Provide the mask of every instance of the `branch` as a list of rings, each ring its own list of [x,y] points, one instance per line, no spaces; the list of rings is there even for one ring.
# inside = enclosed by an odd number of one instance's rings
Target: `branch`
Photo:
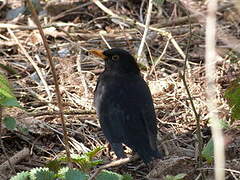
[[[96,5],[106,13],[112,17],[123,21],[124,22],[126,22],[130,24],[144,28],[146,27],[145,25],[141,23],[131,19],[127,17],[123,17],[118,15],[114,13],[100,2],[99,0],[92,0]],[[170,33],[162,29],[156,28],[149,26],[149,29],[155,31],[159,33],[163,36],[164,36],[168,37],[175,48],[181,56],[184,60],[185,59],[185,55],[181,48],[180,47]]]
[[[216,68],[216,26],[217,26],[216,22],[217,0],[208,1],[207,17],[206,22],[206,50],[205,55],[206,61],[205,65],[206,75],[207,87],[206,87],[208,111],[209,111],[208,115],[210,119],[211,123],[212,134],[214,146],[214,163],[215,179],[218,180],[224,180],[225,178],[225,173],[224,169],[225,165],[224,140],[223,133],[221,127],[221,123],[219,122],[217,102],[216,95],[217,97],[217,88],[216,81],[217,77]]]
[[[35,10],[32,4],[31,0],[28,0],[28,4],[30,9],[31,9],[33,19],[38,28],[40,34],[42,38],[45,49],[46,49],[47,55],[51,69],[53,77],[57,99],[60,115],[60,117],[64,134],[64,143],[67,156],[68,162],[71,162],[71,160],[69,146],[67,131],[64,117],[63,110],[62,98],[60,92],[57,75],[55,68],[54,63],[52,59],[51,52],[46,39],[44,35],[43,28],[42,30],[41,25]]]
[[[131,158],[126,158],[115,160],[117,161],[113,161],[98,168],[95,172],[88,180],[94,180],[99,173],[103,170],[107,168],[118,166],[125,164],[131,161],[136,158],[135,156]]]
[[[151,17],[152,8],[153,4],[152,5],[152,0],[149,0],[148,8],[147,12],[146,19],[145,27],[143,36],[139,47],[137,56],[137,60],[138,62],[141,58],[141,55],[144,47],[144,43],[145,44],[148,31],[150,23]]]

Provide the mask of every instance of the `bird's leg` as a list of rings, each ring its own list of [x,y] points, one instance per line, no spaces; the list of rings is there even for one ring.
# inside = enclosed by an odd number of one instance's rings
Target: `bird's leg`
[[[124,152],[123,145],[120,143],[112,143],[111,145],[113,149],[113,150],[115,153],[118,159],[119,158],[126,158],[127,157]]]

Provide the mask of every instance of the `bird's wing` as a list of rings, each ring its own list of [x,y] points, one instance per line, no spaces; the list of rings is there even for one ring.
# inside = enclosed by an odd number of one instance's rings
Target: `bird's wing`
[[[132,115],[134,118],[138,120],[133,128],[137,129],[138,128],[138,124],[143,126],[142,130],[144,131],[144,136],[146,136],[149,138],[149,142],[152,149],[155,150],[157,149],[156,144],[157,128],[156,121],[156,117],[153,104],[151,93],[145,81],[141,78],[139,79],[142,79],[135,82],[135,83],[131,85],[133,87],[128,87],[134,90],[129,91],[129,96],[132,96],[135,101],[132,105],[129,105],[134,109],[135,107],[136,114]]]
[[[125,101],[125,106],[127,107],[122,108],[124,113],[123,126],[124,128],[126,144],[138,153],[145,163],[147,163],[153,159],[161,156],[157,150],[156,141],[157,130],[156,123],[156,118],[150,91],[147,85],[143,79],[139,77],[139,80],[135,81],[125,86],[129,89],[126,91]]]
[[[153,154],[156,149],[156,119],[150,91],[146,83],[140,76],[133,77],[124,79],[120,79],[117,81],[113,81],[104,76],[98,84],[97,89],[95,95],[95,103],[97,111],[100,121],[102,129],[106,137],[110,143],[116,143],[120,142],[124,143],[139,153],[139,155],[147,161],[154,156]]]

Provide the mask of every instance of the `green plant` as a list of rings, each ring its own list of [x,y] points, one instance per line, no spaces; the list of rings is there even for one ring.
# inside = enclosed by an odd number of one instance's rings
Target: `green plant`
[[[212,163],[214,159],[214,147],[213,140],[212,137],[204,147],[201,153],[201,155],[208,163]],[[226,129],[230,127],[228,123],[225,121],[220,119],[219,122],[219,126],[222,128]]]
[[[165,178],[165,180],[181,180],[187,175],[185,174],[181,173],[175,176],[169,175],[168,174]]]
[[[92,168],[98,165],[103,163],[103,161],[99,160],[94,160],[94,158],[97,154],[98,153],[104,149],[102,147],[98,147],[93,150],[82,155],[75,154],[71,154],[71,161],[77,164],[79,168],[82,172],[89,172],[91,168]],[[67,157],[64,156],[49,162],[47,165],[48,168],[53,171],[56,172],[61,168],[63,167],[62,164],[67,163]]]
[[[15,176],[10,179],[11,180],[57,180],[55,179],[62,180],[87,180],[90,176],[90,169],[102,163],[104,161],[100,160],[94,160],[94,157],[104,148],[100,147],[97,147],[97,148],[80,156],[75,154],[71,155],[71,160],[75,163],[81,168],[79,169],[78,169],[66,167],[64,165],[67,161],[67,157],[62,157],[55,160],[49,162],[45,168],[33,168],[32,170],[19,173]],[[132,177],[128,175],[123,175],[110,171],[104,170],[98,174],[96,178],[96,180],[132,180]]]
[[[5,107],[20,107],[20,105],[17,100],[12,91],[10,84],[4,75],[0,73],[0,106]]]
[[[6,77],[2,74],[0,72],[0,107],[1,109],[7,107],[21,107],[17,100],[12,91],[12,89],[9,82]],[[14,130],[12,129],[16,128],[16,120],[13,118],[8,116],[3,118],[3,122],[6,127],[7,128],[11,130]]]
[[[58,173],[55,173],[47,168],[35,168],[30,171],[27,171],[19,173],[15,176],[10,179],[11,180],[57,180],[55,179],[62,180],[87,180],[89,177],[90,176],[86,173],[84,173],[77,169],[68,168],[64,167],[59,170]],[[121,175],[117,173],[115,173],[111,171],[103,170],[96,178],[96,180],[132,180],[132,178],[128,175]]]
[[[233,120],[240,119],[240,78],[239,78],[235,80],[229,85],[229,86],[225,92],[224,96],[227,100],[227,102],[231,109],[231,115]]]
[[[203,158],[207,160],[208,163],[212,163],[214,158],[214,148],[213,141],[214,140],[210,139],[203,149],[203,150],[201,154]]]

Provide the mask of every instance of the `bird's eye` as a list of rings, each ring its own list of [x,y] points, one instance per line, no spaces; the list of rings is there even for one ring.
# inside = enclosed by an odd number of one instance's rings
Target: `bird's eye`
[[[113,55],[112,58],[112,60],[117,61],[119,58],[119,56],[117,55]]]

